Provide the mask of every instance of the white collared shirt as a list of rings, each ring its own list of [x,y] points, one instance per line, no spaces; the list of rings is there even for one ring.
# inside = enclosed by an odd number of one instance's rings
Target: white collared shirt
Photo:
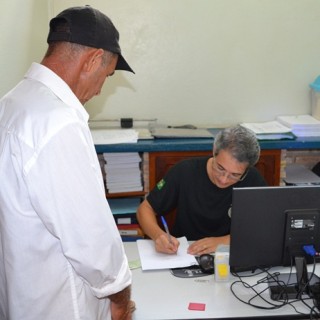
[[[101,171],[88,126],[88,114],[65,82],[50,70],[39,64],[33,63],[23,80],[0,101],[0,319],[21,320],[34,320],[111,319],[109,307],[110,301],[105,297],[121,290],[131,284],[131,275],[121,239],[106,199]]]

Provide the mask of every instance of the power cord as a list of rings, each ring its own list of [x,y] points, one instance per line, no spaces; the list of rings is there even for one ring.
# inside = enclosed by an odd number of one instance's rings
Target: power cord
[[[257,284],[251,285],[242,279],[245,277],[240,276],[237,272],[232,274],[240,279],[233,282],[230,287],[231,291],[236,298],[240,301],[246,304],[259,309],[269,310],[278,309],[282,307],[287,304],[287,300],[279,303],[273,302],[265,298],[262,294],[268,290],[268,287],[261,288],[261,284],[266,280],[268,276],[273,277],[277,274],[269,274],[265,277],[255,283]],[[246,301],[241,298],[236,294],[236,290],[235,288],[237,284],[240,284],[247,289],[251,290],[253,293],[252,297]],[[260,299],[266,304],[265,306],[252,301],[256,301]],[[264,273],[268,271],[263,269],[257,268],[262,271],[259,273]],[[250,276],[246,276],[247,279],[251,277],[256,276],[256,273]]]
[[[287,305],[291,306],[297,314],[299,314],[307,316],[311,319],[319,319],[320,316],[316,309],[319,310],[315,301],[316,297],[315,292],[313,298],[314,306],[310,306],[306,301],[310,300],[312,298],[303,298],[302,295],[306,288],[309,284],[311,279],[314,274],[316,264],[314,259],[313,270],[311,275],[308,279],[308,281],[302,289],[301,287],[301,292],[298,292],[297,299],[289,300],[288,296],[285,289],[290,286],[289,282],[282,281],[278,278],[280,274],[279,272],[270,273],[269,270],[271,269],[258,268],[259,272],[258,274],[262,274],[266,273],[266,276],[262,278],[252,285],[243,279],[252,277],[257,275],[257,273],[243,276],[237,273],[233,272],[232,274],[239,279],[231,284],[230,289],[233,295],[240,301],[252,307],[265,310],[270,310],[279,309]],[[266,286],[261,287],[261,284],[270,283],[270,281],[275,283],[279,287],[284,289],[281,301],[274,301],[263,296],[263,293],[270,288]],[[236,292],[237,285],[241,285],[245,288],[252,291],[252,296],[245,300],[241,298]],[[311,312],[308,314],[301,312],[296,308],[294,304],[299,301],[303,303]],[[319,289],[317,293],[318,303],[320,303],[320,286],[318,286]],[[292,274],[293,264],[291,260],[291,266],[288,280]]]

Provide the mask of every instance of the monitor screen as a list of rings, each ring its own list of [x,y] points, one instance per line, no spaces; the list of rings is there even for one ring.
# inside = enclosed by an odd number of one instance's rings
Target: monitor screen
[[[230,266],[233,271],[252,270],[263,267],[282,266],[287,266],[291,265],[293,258],[297,256],[305,256],[308,263],[314,261],[312,257],[308,257],[303,250],[304,245],[312,245],[318,253],[320,249],[320,186],[281,186],[279,187],[264,187],[234,188],[233,193],[231,220]]]

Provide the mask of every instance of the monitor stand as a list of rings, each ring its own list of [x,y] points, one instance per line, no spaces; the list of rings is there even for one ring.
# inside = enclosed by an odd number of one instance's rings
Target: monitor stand
[[[306,261],[304,257],[295,257],[295,261],[296,273],[281,273],[268,281],[269,285],[271,299],[276,300],[285,300],[300,299],[302,295],[307,295],[313,298],[320,292],[320,279],[318,276],[307,271]]]

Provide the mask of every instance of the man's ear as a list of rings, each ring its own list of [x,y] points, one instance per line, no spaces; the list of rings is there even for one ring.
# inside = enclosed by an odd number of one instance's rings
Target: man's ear
[[[90,71],[95,69],[101,66],[101,59],[104,53],[104,50],[102,49],[93,49],[89,51],[86,57],[85,69],[87,69],[84,71]]]
[[[218,154],[216,154],[216,149],[217,148],[213,147],[213,154],[214,156]]]

